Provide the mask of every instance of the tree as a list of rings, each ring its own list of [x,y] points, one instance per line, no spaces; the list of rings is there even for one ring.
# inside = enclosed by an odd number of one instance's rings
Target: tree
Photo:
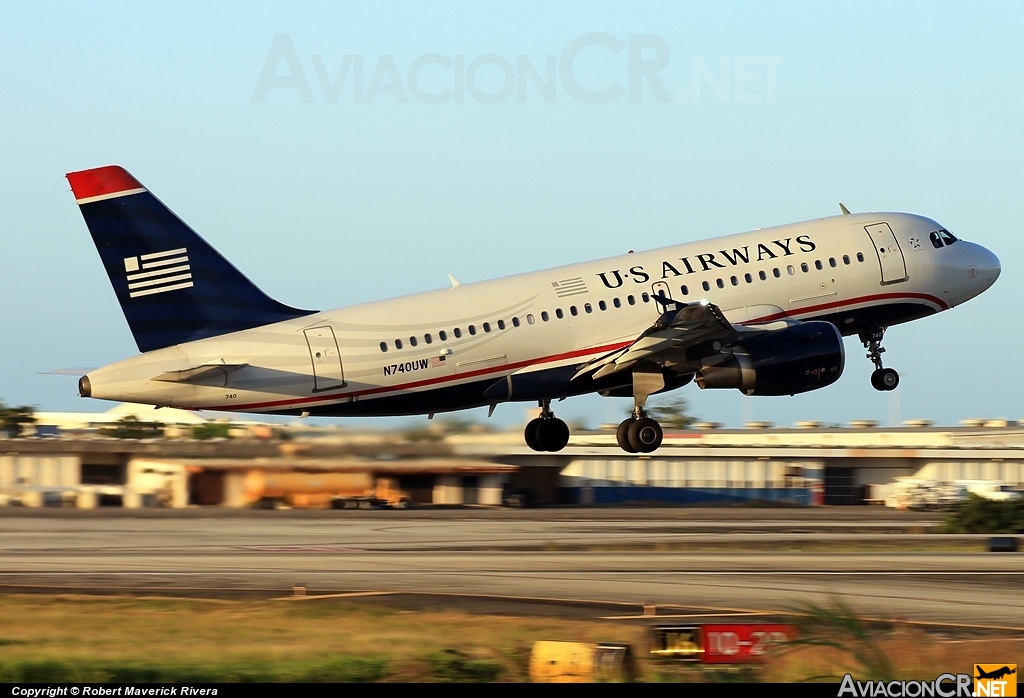
[[[971,493],[965,502],[961,503],[947,516],[943,526],[943,532],[965,534],[1016,533],[1024,532],[1024,500],[996,501],[990,500]]]
[[[203,424],[193,427],[192,432],[193,438],[200,440],[219,439],[226,439],[230,438],[230,432],[234,425],[227,422],[208,422]]]
[[[0,402],[0,432],[10,438],[16,438],[20,435],[24,426],[35,423],[34,409],[28,406],[8,407],[2,402]]]
[[[661,405],[651,405],[648,410],[650,415],[665,427],[675,429],[685,429],[695,422],[696,418],[689,413],[689,405],[687,399],[681,396],[674,396]]]
[[[134,439],[155,438],[162,435],[162,425],[157,423],[141,421],[133,415],[127,415],[119,420],[116,424],[108,433],[115,438],[128,439]]]

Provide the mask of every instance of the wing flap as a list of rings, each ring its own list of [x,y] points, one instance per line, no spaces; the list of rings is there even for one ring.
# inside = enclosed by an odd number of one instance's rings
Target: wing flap
[[[713,304],[705,302],[687,304],[670,302],[656,322],[628,346],[592,361],[580,368],[574,379],[590,373],[596,379],[625,370],[641,361],[650,360],[659,361],[674,355],[684,354],[688,348],[702,343],[735,338],[740,332],[725,317],[721,310]]]

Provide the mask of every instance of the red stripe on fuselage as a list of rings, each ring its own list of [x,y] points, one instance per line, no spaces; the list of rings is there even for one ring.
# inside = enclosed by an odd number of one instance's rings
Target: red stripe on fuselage
[[[537,366],[569,359],[609,353],[631,345],[631,341],[612,344],[486,368],[454,375],[443,376],[391,386],[382,386],[359,391],[317,397],[313,396],[268,402],[218,407],[204,407],[199,409],[241,411],[317,403],[327,405],[351,398],[409,390],[444,383],[454,383],[489,374],[501,374],[529,366]],[[888,293],[857,297],[844,301],[836,301],[791,311],[787,311],[751,320],[743,324],[756,324],[848,306],[882,300],[896,300],[903,299],[928,301],[945,311],[949,307],[944,301],[932,295],[917,293]]]
[[[496,373],[502,373],[530,366],[556,362],[563,360],[607,353],[629,346],[631,341],[574,351],[542,358],[504,364],[448,376],[443,376],[392,386],[384,386],[358,391],[337,394],[329,397],[308,397],[245,405],[233,405],[220,408],[209,407],[204,409],[229,409],[233,411],[243,411],[248,409],[274,407],[324,401],[328,404],[355,397],[407,390],[448,382],[454,382]]]
[[[778,313],[750,320],[746,324],[755,324],[774,321],[788,317],[819,313],[823,311],[848,306],[877,301],[905,299],[924,300],[936,305],[942,310],[946,310],[950,307],[942,300],[932,295],[919,293],[889,293],[864,296],[842,301],[836,301]]]
[[[99,196],[105,196],[143,188],[141,184],[125,170],[118,166],[112,165],[88,170],[68,173],[67,178],[77,201],[88,199]]]

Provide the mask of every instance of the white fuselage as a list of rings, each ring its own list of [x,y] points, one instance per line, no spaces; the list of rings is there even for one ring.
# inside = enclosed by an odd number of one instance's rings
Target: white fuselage
[[[659,317],[660,308],[651,295],[661,292],[678,302],[714,302],[734,324],[763,325],[779,321],[823,319],[833,322],[844,335],[897,324],[945,310],[976,296],[991,285],[999,273],[998,260],[986,248],[962,240],[936,247],[929,237],[942,227],[928,218],[898,213],[843,215],[630,254],[333,310],[153,351],[90,372],[91,397],[183,408],[279,413],[346,414],[417,414],[476,406],[499,401],[484,395],[490,385],[535,372],[547,399],[583,392],[553,369],[575,366],[631,343]],[[219,364],[234,368],[190,381],[153,380],[172,372]],[[538,399],[537,393],[520,396],[513,390],[504,399]]]

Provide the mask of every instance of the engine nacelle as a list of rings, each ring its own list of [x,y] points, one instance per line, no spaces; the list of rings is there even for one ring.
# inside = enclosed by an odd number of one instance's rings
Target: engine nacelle
[[[733,355],[723,363],[703,367],[696,373],[695,381],[701,389],[736,388],[748,395],[767,396],[790,395],[806,392],[830,385],[841,377],[845,361],[844,345],[839,330],[831,323],[815,320],[758,335],[732,347]]]

